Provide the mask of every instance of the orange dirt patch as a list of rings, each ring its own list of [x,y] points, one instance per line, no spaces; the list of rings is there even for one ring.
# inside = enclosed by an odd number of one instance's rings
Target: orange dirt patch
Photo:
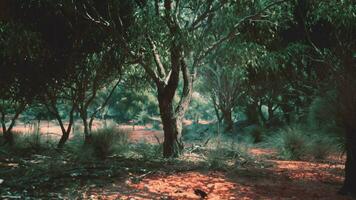
[[[250,153],[255,156],[259,156],[274,155],[276,154],[276,151],[272,149],[268,149],[256,148],[251,148],[250,150],[249,148],[249,153]]]
[[[148,143],[157,144],[158,142],[157,137],[160,143],[164,142],[163,141],[163,131],[152,130],[148,129],[153,127],[149,124],[145,126],[121,124],[116,126],[119,128],[125,130],[129,132],[129,137],[132,142],[144,142]],[[39,131],[40,129],[41,134],[49,136],[54,139],[59,139],[62,133],[60,127],[56,121],[42,121]],[[30,124],[18,123],[13,130],[19,133],[33,133],[37,129],[35,124]],[[97,121],[93,123],[93,130],[96,130],[100,128],[104,127],[103,122],[97,122]],[[76,132],[82,132],[83,128],[80,122],[76,122],[74,127]],[[70,140],[73,136],[73,133],[70,134]],[[64,126],[67,126],[66,122]]]
[[[213,173],[188,172],[186,173],[180,173],[172,175],[165,176],[159,175],[153,176],[148,179],[144,180],[138,184],[130,184],[130,186],[138,190],[142,191],[147,197],[152,198],[151,194],[157,194],[160,196],[165,196],[169,197],[173,199],[200,199],[200,196],[196,195],[194,192],[195,189],[199,189],[206,192],[208,195],[208,199],[214,200],[225,199],[237,199],[238,196],[240,200],[243,196],[248,196],[249,192],[251,196],[251,192],[248,187],[244,187],[230,181],[221,173]]]
[[[213,172],[184,172],[186,173],[168,174],[156,174],[146,178],[136,185],[130,181],[126,181],[126,188],[121,186],[112,187],[112,188],[101,191],[101,196],[98,190],[89,195],[95,199],[121,199],[125,200],[132,199],[138,200],[161,199],[188,200],[201,199],[201,197],[195,194],[194,190],[199,189],[207,193],[208,195],[206,199],[215,200],[232,199],[230,200],[244,199],[248,200],[254,198],[250,198],[253,194],[252,190],[248,187],[241,185],[239,185],[229,180],[223,173]],[[113,189],[119,192],[116,194],[109,194]]]
[[[282,173],[287,174],[288,177],[295,180],[315,180],[328,183],[337,182],[341,183],[343,179],[343,171],[344,167],[341,163],[335,164],[315,163],[311,162],[299,161],[281,161],[275,160],[271,162],[275,162],[276,166],[273,170],[278,174]]]
[[[202,199],[193,192],[196,188],[208,193],[207,200],[226,200],[241,199],[245,200],[264,199],[300,199],[311,200],[315,199],[334,200],[345,200],[349,199],[335,194],[341,185],[341,180],[331,176],[328,182],[314,178],[302,176],[297,178],[289,177],[289,171],[278,172],[278,168],[268,168],[266,169],[254,169],[238,170],[234,172],[205,172],[195,171],[175,173],[158,173],[147,176],[137,183],[135,183],[129,179],[126,181],[116,181],[111,185],[100,189],[96,188],[88,191],[84,196],[90,197],[92,199],[120,199],[127,200],[131,199],[140,200],[158,199],[181,200],[185,200]],[[320,169],[316,166],[315,170],[319,170],[324,169],[322,165]],[[302,166],[306,163],[297,163]]]

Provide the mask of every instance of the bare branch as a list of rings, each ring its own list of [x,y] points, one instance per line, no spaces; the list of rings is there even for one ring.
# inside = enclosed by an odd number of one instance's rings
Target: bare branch
[[[158,74],[161,78],[165,78],[166,77],[166,73],[163,65],[161,61],[159,53],[155,44],[150,37],[147,37],[147,40],[151,47],[153,55],[157,68]]]
[[[89,126],[90,128],[92,125],[93,121],[95,117],[100,111],[106,107],[109,101],[114,93],[114,92],[119,85],[121,81],[122,77],[121,75],[120,78],[118,80],[112,88],[109,94],[105,99],[101,106],[96,109],[92,114],[90,117]]]

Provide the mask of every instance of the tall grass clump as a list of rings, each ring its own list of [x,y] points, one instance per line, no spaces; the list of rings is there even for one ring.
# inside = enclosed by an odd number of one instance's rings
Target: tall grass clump
[[[108,127],[106,128],[98,129],[92,132],[92,142],[83,145],[83,140],[81,135],[75,134],[73,139],[71,141],[69,146],[69,150],[73,153],[76,160],[85,162],[91,159],[104,159],[110,156],[115,155],[124,154],[129,148],[129,134],[127,131],[113,127]]]
[[[315,132],[311,137],[308,150],[308,154],[313,158],[317,160],[324,160],[330,156],[332,154],[334,154],[342,151],[342,149],[338,149],[342,143],[343,142],[338,141],[338,137],[333,137],[327,134],[323,133]]]
[[[123,153],[128,150],[128,146],[129,142],[128,132],[121,129],[114,128],[112,127],[108,127],[110,128],[99,129],[92,133],[92,141],[91,145],[94,151],[95,156],[99,158],[105,158],[111,155],[115,154],[119,154]]]
[[[267,138],[267,145],[276,148],[281,158],[291,160],[300,160],[304,158],[307,154],[308,152],[308,140],[309,138],[307,137],[305,132],[301,126],[291,126],[284,128],[272,135]]]
[[[51,148],[54,146],[53,140],[50,138],[45,136],[40,132],[38,130],[34,130],[34,131],[26,133],[20,132],[14,132],[14,145],[12,148],[15,150],[25,150],[30,153],[32,152],[36,152],[37,153],[44,150]]]
[[[157,159],[161,157],[163,151],[162,146],[161,144],[152,144],[140,142],[134,145],[132,145],[132,151],[137,154],[140,158],[144,160],[148,160]]]
[[[207,151],[205,155],[205,159],[210,169],[219,170],[224,170],[233,165],[240,165],[249,161],[253,159],[248,152],[249,144],[244,143],[235,141],[236,138],[225,138],[220,135],[216,136],[210,140],[207,146]]]
[[[278,151],[279,155],[282,159],[293,160],[306,160],[310,159],[323,160],[332,154],[338,152],[337,148],[339,143],[336,138],[326,132],[313,130],[299,125],[294,125],[282,129],[276,133],[270,136],[266,139],[268,146],[275,148]]]

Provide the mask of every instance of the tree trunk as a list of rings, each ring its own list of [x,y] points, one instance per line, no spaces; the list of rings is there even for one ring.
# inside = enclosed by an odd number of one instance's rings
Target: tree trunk
[[[87,120],[83,120],[84,128],[84,138],[85,136],[84,141],[85,144],[90,144],[92,141],[92,136],[88,125]]]
[[[69,114],[69,122],[67,129],[64,126],[64,124],[59,114],[57,109],[53,106],[53,108],[55,108],[55,112],[53,112],[55,115],[60,126],[62,133],[62,135],[59,142],[58,141],[57,147],[58,149],[62,149],[64,146],[66,142],[69,138],[70,132],[71,132],[74,121],[74,115],[73,117],[74,109],[74,105],[72,108]],[[49,108],[48,105],[47,108]]]
[[[83,122],[84,132],[84,144],[90,144],[92,142],[92,138],[90,129],[88,121],[87,116],[86,110],[81,113],[81,117]]]
[[[14,139],[12,131],[6,131],[5,130],[4,135],[5,144],[7,144],[11,146],[14,144]]]
[[[58,141],[57,147],[58,149],[62,149],[64,146],[69,137],[70,132],[64,131],[66,132],[62,132],[62,135],[59,142]]]
[[[24,110],[25,106],[23,105],[22,104],[19,110],[18,110],[11,120],[11,122],[8,128],[6,128],[5,118],[5,114],[3,113],[1,113],[1,121],[3,133],[4,138],[5,142],[5,144],[7,144],[11,146],[14,144],[14,139],[13,135],[12,130],[15,125],[15,123],[19,116],[22,111]]]
[[[37,131],[36,129],[38,135],[39,133],[40,135],[40,130],[41,120],[42,119],[38,118],[37,123]]]
[[[345,173],[345,177],[343,187],[340,189],[339,194],[351,196],[351,197],[356,198],[356,129],[354,128],[347,128],[346,133],[346,152]]]
[[[225,129],[225,132],[230,132],[234,129],[233,128],[232,113],[230,109],[229,109],[222,111],[223,115],[223,118],[225,127],[224,131]]]
[[[68,130],[66,130],[63,123],[61,119],[58,114],[57,119],[58,120],[62,133],[62,135],[59,142],[58,141],[57,147],[58,149],[62,149],[64,146],[69,137],[69,136],[71,129],[70,130],[71,125],[70,125]]]
[[[160,114],[162,122],[164,134],[163,151],[163,156],[166,157],[177,157],[183,149],[183,145],[180,139],[182,127],[182,120],[178,118],[176,118],[175,113],[173,107],[173,100],[168,99],[163,97],[162,97],[158,99],[159,101]]]

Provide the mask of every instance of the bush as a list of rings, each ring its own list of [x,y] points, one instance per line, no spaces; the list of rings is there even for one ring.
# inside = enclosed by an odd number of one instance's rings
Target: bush
[[[319,134],[315,134],[311,141],[309,145],[308,152],[309,155],[315,159],[320,160],[326,159],[327,157],[333,153],[337,152],[337,142],[335,139],[328,136],[322,135]]]
[[[99,158],[105,158],[115,153],[119,154],[122,153],[128,149],[128,134],[127,132],[120,129],[112,128],[106,128],[104,129],[100,129],[94,132],[93,131],[92,138],[92,144],[91,144],[94,151],[95,156]]]
[[[219,170],[224,170],[233,165],[241,165],[246,162],[252,160],[252,158],[248,152],[248,144],[242,143],[238,143],[233,140],[237,138],[225,138],[221,136],[216,136],[210,140],[207,146],[208,150],[206,153],[206,161],[210,169]]]
[[[132,151],[139,155],[143,160],[147,160],[159,158],[162,154],[162,145],[160,144],[155,145],[153,144],[143,143],[139,143],[132,146]]]
[[[243,138],[247,137],[249,138],[249,142],[256,143],[258,143],[262,141],[265,130],[260,127],[257,125],[249,125],[251,126],[244,127],[242,130],[242,132]]]
[[[316,159],[321,160],[327,158],[331,154],[336,152],[338,141],[332,137],[328,134],[324,132],[317,131],[311,130],[301,126],[291,126],[281,130],[267,139],[269,146],[275,147],[278,151],[281,158],[286,159],[296,160],[309,159]]]
[[[13,148],[18,150],[25,149],[29,152],[37,152],[46,149],[47,149],[54,145],[51,138],[46,138],[39,132],[35,130],[35,131],[28,133],[17,132],[13,132],[14,136],[14,144]]]
[[[281,130],[275,134],[269,137],[267,142],[270,146],[275,147],[278,151],[282,159],[300,160],[305,156],[306,156],[308,147],[308,139],[305,132],[304,132],[300,126],[291,126]]]
[[[74,138],[70,141],[71,145],[70,146],[71,150],[74,154],[75,158],[79,161],[86,161],[92,158],[104,159],[115,154],[121,154],[125,153],[128,149],[129,143],[128,132],[121,129],[119,129],[112,127],[101,129],[92,132],[92,139],[91,143],[83,145],[82,138],[77,135],[74,135]]]

